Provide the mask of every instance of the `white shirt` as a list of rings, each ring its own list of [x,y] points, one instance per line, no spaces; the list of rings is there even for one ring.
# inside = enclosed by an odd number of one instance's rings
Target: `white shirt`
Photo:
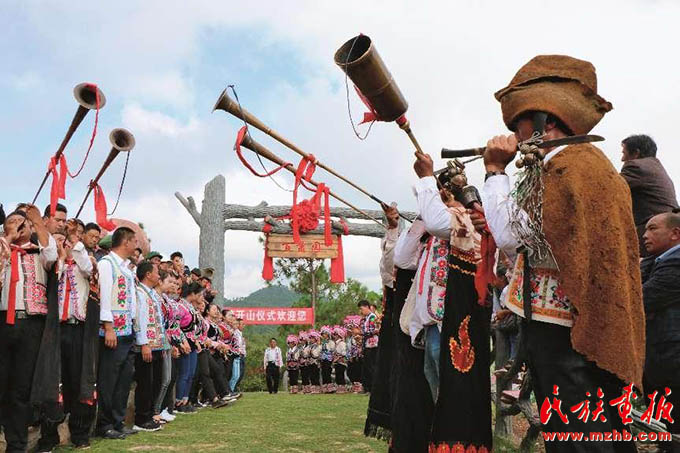
[[[394,251],[399,234],[398,233],[398,228],[391,228],[386,231],[385,235],[381,241],[381,249],[382,253],[380,263],[380,271],[382,283],[384,287],[392,288],[394,281]]]
[[[281,351],[278,346],[274,348],[267,347],[265,351],[264,356],[264,367],[266,368],[269,362],[273,362],[279,367],[283,366]]]
[[[394,255],[394,266],[406,270],[413,270],[417,269],[420,256],[424,245],[421,241],[422,236],[426,233],[424,222],[420,219],[416,219],[408,230],[404,230],[400,235],[395,246]]]
[[[47,247],[39,246],[39,256],[38,261],[41,266],[36,266],[36,282],[46,286],[47,278],[47,273],[51,267],[58,259],[56,242],[53,237],[49,235]],[[24,272],[21,271],[23,267],[23,257],[20,253],[18,256],[19,274],[19,279],[16,285],[15,302],[15,311],[25,310],[24,293]],[[1,276],[3,282],[0,303],[0,311],[7,311],[10,286],[11,272],[11,265],[9,260],[3,268],[4,275]],[[30,242],[21,247],[25,248],[32,245]]]
[[[442,200],[438,189],[436,180],[433,176],[425,177],[419,179],[415,186],[416,194],[420,216],[424,222],[426,230],[431,234],[442,239],[450,240],[451,234],[451,214]]]
[[[111,298],[113,287],[113,271],[111,263],[106,260],[100,260],[98,263],[100,294],[100,322],[113,322],[113,316],[111,310]],[[120,270],[125,276],[131,277],[134,282],[134,277],[128,267],[129,260],[124,260],[119,256],[115,252],[111,251],[108,256],[119,266]],[[138,313],[137,292],[134,287],[126,289],[132,293],[130,298],[131,304],[130,309],[133,319],[137,320]],[[138,345],[146,344],[145,337],[145,329],[139,328],[136,332]]]
[[[484,184],[481,194],[482,201],[484,208],[486,221],[498,248],[504,251],[509,258],[514,260],[517,253],[517,249],[520,245],[512,232],[510,225],[510,216],[515,206],[515,202],[510,196],[511,189],[508,175],[496,175],[488,178]],[[543,161],[544,165],[552,158],[567,146],[561,146],[549,152],[545,157]],[[527,218],[527,214],[521,211],[520,215],[523,219]]]

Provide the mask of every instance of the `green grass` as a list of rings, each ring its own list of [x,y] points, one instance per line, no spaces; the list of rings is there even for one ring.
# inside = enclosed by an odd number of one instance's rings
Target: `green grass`
[[[309,452],[341,452],[362,453],[387,451],[387,443],[364,437],[363,433],[368,397],[354,394],[334,395],[291,395],[283,393],[272,395],[265,393],[247,393],[232,406],[215,410],[207,408],[193,415],[178,416],[175,421],[165,426],[163,430],[153,433],[140,433],[123,440],[111,440],[93,439],[91,449],[87,452],[168,452],[211,451],[244,453],[253,452],[261,453],[278,452],[296,453]],[[58,452],[71,450],[63,447]]]

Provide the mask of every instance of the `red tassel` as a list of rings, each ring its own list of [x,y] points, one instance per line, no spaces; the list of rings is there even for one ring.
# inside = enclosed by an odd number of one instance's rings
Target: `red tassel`
[[[95,207],[96,221],[100,226],[106,230],[111,232],[115,230],[116,226],[114,223],[107,219],[107,209],[106,200],[102,189],[98,184],[94,184],[93,188],[94,192],[94,203]]]
[[[330,279],[331,283],[345,283],[344,264],[344,260],[342,242],[342,236],[338,234],[337,238],[338,242],[338,254],[336,258],[331,258],[331,274]]]
[[[274,276],[273,269],[273,259],[268,253],[268,244],[269,234],[272,229],[271,225],[265,224],[263,231],[265,235],[264,259],[262,272],[262,276],[264,280],[269,281],[273,280]]]
[[[482,233],[481,244],[481,260],[477,267],[477,270],[475,276],[475,286],[478,296],[478,303],[481,305],[485,305],[488,292],[488,285],[494,281],[494,274],[493,270],[495,262],[496,245],[493,237],[490,233],[488,229]]]

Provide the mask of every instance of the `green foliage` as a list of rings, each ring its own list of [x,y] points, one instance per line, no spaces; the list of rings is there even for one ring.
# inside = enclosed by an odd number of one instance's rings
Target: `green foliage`
[[[294,302],[298,300],[299,295],[287,287],[279,284],[267,286],[256,291],[245,297],[225,300],[225,306],[246,307],[290,307]]]

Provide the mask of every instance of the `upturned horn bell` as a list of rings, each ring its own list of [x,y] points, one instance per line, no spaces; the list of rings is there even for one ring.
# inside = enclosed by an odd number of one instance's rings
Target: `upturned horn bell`
[[[121,128],[116,128],[111,131],[109,138],[110,142],[114,149],[120,152],[128,152],[132,150],[135,146],[136,142],[133,134],[125,129]]]
[[[80,83],[73,88],[74,96],[77,102],[82,106],[88,109],[92,110],[97,108],[97,92],[99,95],[99,108],[101,109],[106,103],[106,99],[103,93],[99,88],[92,84],[86,83]]]
[[[347,75],[361,92],[369,101],[382,121],[393,121],[405,114],[408,108],[408,104],[403,95],[369,37],[365,35],[359,35],[349,40],[335,53],[334,61]]]

